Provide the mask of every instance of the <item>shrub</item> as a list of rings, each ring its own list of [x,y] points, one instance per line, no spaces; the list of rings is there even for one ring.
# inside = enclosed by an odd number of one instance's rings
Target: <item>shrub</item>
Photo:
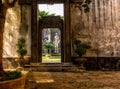
[[[20,77],[21,77],[22,73],[19,71],[8,71],[6,72],[7,76],[1,77],[0,76],[0,81],[3,81],[16,79]]]
[[[19,38],[16,45],[17,45],[17,53],[22,56],[26,55],[27,54],[27,50],[25,48],[25,42],[26,42],[24,38]]]

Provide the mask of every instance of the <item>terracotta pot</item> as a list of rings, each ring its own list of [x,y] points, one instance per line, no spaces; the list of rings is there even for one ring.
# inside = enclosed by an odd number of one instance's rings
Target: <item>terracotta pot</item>
[[[26,71],[22,71],[22,76],[19,78],[12,80],[11,80],[0,82],[0,89],[24,89],[26,77],[28,72]]]

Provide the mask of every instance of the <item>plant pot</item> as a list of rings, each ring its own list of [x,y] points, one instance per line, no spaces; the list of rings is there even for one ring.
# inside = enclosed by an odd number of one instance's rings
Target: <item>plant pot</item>
[[[28,61],[30,58],[30,56],[26,56],[26,55],[23,57],[25,61]]]
[[[29,57],[30,56],[23,56],[21,57],[22,56],[18,57],[19,58],[15,61],[18,63],[18,67],[24,67],[25,62],[28,61]]]
[[[84,64],[87,60],[86,58],[76,58],[75,60],[77,63],[80,69],[85,69]]]
[[[47,57],[51,57],[51,54],[50,53],[46,53],[45,57],[46,56]]]
[[[12,80],[4,81],[0,82],[0,89],[24,89],[26,77],[28,72],[26,71],[20,71],[22,72],[22,76],[19,78]]]

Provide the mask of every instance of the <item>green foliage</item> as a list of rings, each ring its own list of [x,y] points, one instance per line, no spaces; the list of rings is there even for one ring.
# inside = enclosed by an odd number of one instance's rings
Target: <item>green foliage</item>
[[[61,19],[64,20],[64,16],[61,16]]]
[[[39,12],[39,17],[40,19],[46,16],[55,16],[55,13],[51,14],[48,13],[50,12],[40,11]]]
[[[17,48],[17,53],[22,56],[27,54],[27,50],[25,48],[25,42],[26,42],[24,38],[19,38],[17,42],[17,45],[16,43],[18,50]]]
[[[27,54],[27,50],[25,49],[21,49],[16,51],[21,55],[22,55],[22,56]]]
[[[51,56],[61,56],[61,54],[51,54]],[[43,54],[42,52],[42,56],[45,56],[44,52]]]
[[[86,49],[81,46],[83,45],[81,45],[77,47],[75,51],[79,56],[81,56],[86,53]]]
[[[91,0],[86,0],[85,2],[86,4],[90,4],[91,2]]]
[[[77,46],[80,46],[78,45],[82,42],[79,40],[74,40],[74,44]]]
[[[7,76],[1,77],[0,76],[0,81],[4,81],[9,80],[16,79],[20,77],[21,77],[22,73],[21,75],[21,72],[17,71],[7,71],[6,74],[7,72]]]
[[[52,54],[52,56],[61,56],[61,54]]]
[[[54,48],[54,44],[50,43],[46,43],[48,44],[44,44],[43,47],[43,48],[48,49],[53,49]]]
[[[56,60],[60,61],[60,58],[54,58],[50,57],[48,58],[44,57],[43,59],[42,57],[42,61],[47,61],[45,60],[51,61],[49,60],[54,61],[58,61]]]
[[[87,49],[92,48],[90,46],[84,43],[83,43],[79,40],[74,40],[74,44],[76,45],[75,53],[77,53],[80,57],[84,54],[85,54]]]
[[[39,14],[38,16],[41,20],[43,17],[50,16],[56,16],[55,13],[49,14],[49,12],[43,11],[39,11]],[[64,20],[64,16],[60,16],[62,20]]]
[[[43,48],[47,49],[47,53],[49,54],[51,49],[55,48],[54,47],[54,44],[50,43],[46,43],[48,44],[44,44],[43,47]]]
[[[90,8],[89,10],[89,5],[91,2],[91,0],[85,0],[85,1],[82,6],[84,9],[85,14],[86,13],[89,12]]]

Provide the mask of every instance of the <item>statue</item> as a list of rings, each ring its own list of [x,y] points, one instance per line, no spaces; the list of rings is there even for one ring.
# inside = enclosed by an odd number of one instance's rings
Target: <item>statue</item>
[[[47,29],[45,37],[46,40],[47,38],[46,42],[49,43],[51,42],[51,34],[50,29]]]
[[[59,53],[59,47],[60,39],[58,33],[55,33],[55,34],[54,38],[53,43],[55,47],[55,53]]]

